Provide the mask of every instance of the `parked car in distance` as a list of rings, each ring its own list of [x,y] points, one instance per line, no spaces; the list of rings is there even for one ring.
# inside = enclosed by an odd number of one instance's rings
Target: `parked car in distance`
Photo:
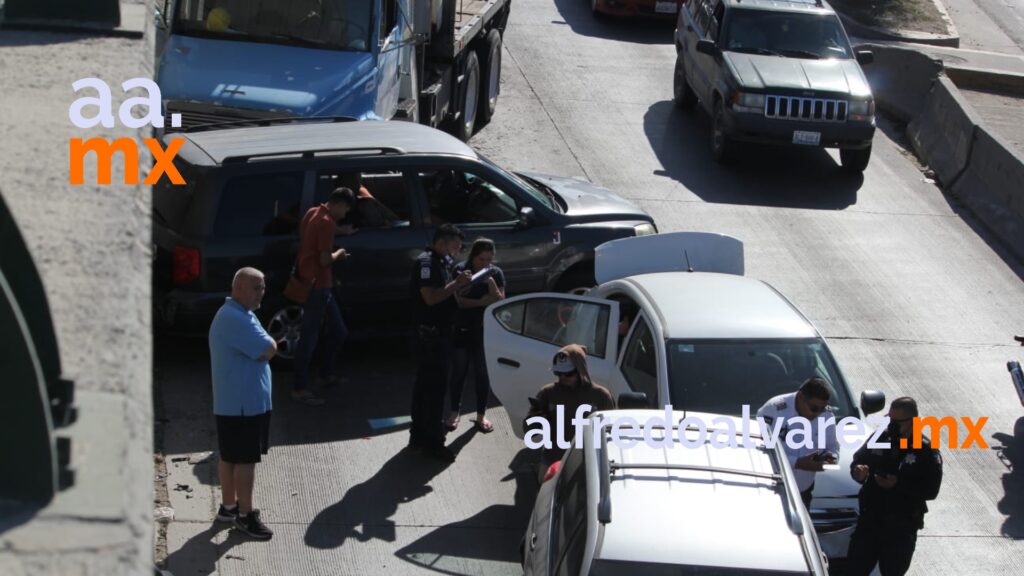
[[[608,242],[596,249],[596,286],[584,295],[541,293],[513,297],[489,306],[484,315],[487,365],[492,390],[507,410],[515,433],[522,435],[521,424],[529,410],[528,398],[551,379],[550,361],[559,348],[573,342],[588,347],[588,369],[596,382],[608,387],[614,396],[631,392],[644,393],[651,407],[671,405],[676,409],[740,416],[743,404],[749,405],[751,417],[770,397],[795,391],[810,376],[821,376],[831,387],[830,407],[837,419],[874,413],[885,407],[883,393],[863,391],[859,407],[854,404],[848,386],[824,339],[807,319],[776,290],[764,282],[743,276],[743,244],[734,238],[714,234],[682,232]],[[844,558],[857,515],[859,486],[848,474],[853,451],[842,450],[839,469],[818,473],[810,513],[829,558]],[[619,334],[620,308],[635,310],[624,334]],[[862,438],[852,424],[845,428],[846,438],[852,442]]]
[[[780,444],[769,450],[760,438],[756,421],[751,428],[751,441],[745,445],[738,436],[734,447],[688,448],[679,441],[676,426],[685,413],[674,411],[672,429],[652,430],[651,438],[660,442],[666,434],[672,437],[672,448],[654,448],[643,441],[643,433],[622,429],[623,435],[640,440],[630,447],[609,439],[611,426],[591,418],[584,427],[583,441],[566,451],[556,475],[541,486],[524,538],[523,561],[525,576],[552,575],[599,576],[626,574],[639,576],[676,574],[715,575],[724,574],[827,575],[827,563]],[[664,419],[664,410],[614,410],[596,414],[610,418],[632,418],[641,424],[653,417]],[[684,415],[710,424],[718,415],[687,411]],[[688,441],[697,442],[697,431],[683,431]],[[734,432],[740,430],[740,420],[733,418]],[[718,428],[708,425],[708,435]]]
[[[228,294],[233,273],[242,266],[255,266],[266,273],[268,291],[258,314],[278,343],[280,357],[290,359],[297,343],[301,309],[281,297],[298,249],[298,224],[309,207],[323,202],[338,186],[365,187],[373,198],[359,198],[350,220],[358,232],[336,237],[336,246],[346,248],[353,256],[334,265],[334,290],[349,326],[357,336],[396,331],[408,322],[409,278],[415,257],[426,248],[437,225],[448,222],[459,225],[469,240],[482,235],[496,241],[498,262],[505,272],[509,292],[584,289],[594,284],[593,249],[607,240],[657,232],[652,217],[630,202],[607,190],[577,179],[505,171],[451,135],[416,123],[396,121],[361,122],[292,119],[265,121],[263,126],[181,132],[163,136],[185,140],[174,162],[187,184],[176,186],[163,181],[153,188],[154,298],[156,324],[172,330],[205,334],[213,315]]]
[[[854,51],[838,17],[829,4],[821,0],[689,0],[678,16],[675,43],[677,54],[674,76],[674,99],[677,106],[688,110],[699,104],[712,117],[712,153],[715,161],[728,161],[735,153],[735,142],[838,148],[843,169],[861,173],[869,163],[875,126],[875,105],[870,87],[860,66],[874,59],[870,51]]]

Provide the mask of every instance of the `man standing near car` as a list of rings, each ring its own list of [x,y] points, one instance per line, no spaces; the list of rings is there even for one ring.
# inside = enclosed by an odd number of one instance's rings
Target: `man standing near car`
[[[263,328],[253,312],[260,306],[265,290],[264,274],[253,268],[242,268],[234,275],[231,293],[215,316],[209,331],[213,400],[220,457],[218,472],[222,490],[222,501],[216,517],[218,521],[234,523],[235,527],[256,539],[269,540],[274,533],[263,524],[252,500],[256,465],[268,451],[272,388],[269,360],[277,353],[276,342]]]
[[[350,188],[337,188],[325,203],[309,209],[301,222],[299,231],[300,243],[297,265],[297,273],[300,279],[313,284],[304,306],[299,339],[294,359],[293,388],[291,394],[294,400],[310,405],[324,405],[326,400],[309,388],[309,373],[311,360],[319,338],[322,323],[326,323],[326,330],[322,353],[319,382],[328,387],[336,381],[335,364],[338,349],[348,335],[348,331],[332,292],[333,281],[332,268],[335,262],[346,259],[350,256],[344,248],[334,249],[334,238],[338,231],[337,222],[345,218],[355,203],[355,195]]]
[[[453,294],[470,283],[471,275],[468,271],[453,277],[454,258],[461,250],[464,234],[453,224],[443,224],[435,230],[431,246],[416,259],[411,276],[411,287],[417,346],[417,369],[412,398],[410,438],[409,446],[423,450],[426,455],[447,462],[454,462],[455,454],[445,447],[444,403],[447,386],[451,336],[457,305]]]
[[[920,448],[913,447],[913,419],[918,416],[917,403],[912,397],[900,397],[890,404],[888,429],[878,437],[878,444],[889,443],[889,448],[868,448],[866,444],[857,450],[851,465],[851,477],[862,485],[859,495],[860,510],[856,527],[850,541],[846,573],[852,576],[869,575],[877,563],[882,576],[901,576],[908,571],[916,545],[917,533],[923,526],[923,519],[928,510],[926,502],[937,497],[942,479],[942,459],[939,451],[931,447],[929,439],[922,435]]]
[[[773,426],[776,420],[783,419],[778,437],[779,441],[784,443],[784,448],[793,471],[805,507],[809,508],[812,500],[816,473],[823,470],[825,464],[835,464],[838,460],[839,450],[835,426],[835,416],[828,407],[831,391],[825,380],[819,377],[811,377],[803,383],[797,392],[780,395],[769,400],[757,411],[757,417],[763,418],[767,426]],[[811,426],[807,430],[811,444],[818,443],[819,427],[826,426],[826,446],[822,447],[818,446],[808,447],[802,443],[794,448],[785,440],[792,429],[791,418],[801,417],[807,420]]]

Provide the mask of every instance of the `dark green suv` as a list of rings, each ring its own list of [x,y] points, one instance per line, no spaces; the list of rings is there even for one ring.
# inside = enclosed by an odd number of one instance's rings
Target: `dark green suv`
[[[692,108],[699,102],[712,118],[712,152],[716,161],[725,161],[733,154],[735,141],[788,145],[839,148],[843,168],[857,173],[865,169],[869,161],[875,125],[875,106],[871,91],[860,65],[873,61],[870,51],[854,51],[835,11],[823,0],[689,0],[679,14],[675,38],[677,53],[674,78],[674,99],[679,108]]]

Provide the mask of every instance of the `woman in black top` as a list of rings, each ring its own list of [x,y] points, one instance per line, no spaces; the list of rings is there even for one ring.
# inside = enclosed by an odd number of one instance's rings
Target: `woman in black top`
[[[505,297],[505,279],[502,270],[492,264],[495,253],[494,241],[484,238],[478,238],[473,243],[467,261],[457,264],[455,274],[468,269],[473,275],[486,269],[489,275],[471,284],[455,296],[459,307],[456,315],[449,384],[451,399],[451,413],[446,425],[450,431],[458,428],[464,382],[471,364],[475,375],[477,412],[476,427],[483,432],[492,432],[493,424],[484,417],[490,390],[483,345],[483,314],[486,306]]]

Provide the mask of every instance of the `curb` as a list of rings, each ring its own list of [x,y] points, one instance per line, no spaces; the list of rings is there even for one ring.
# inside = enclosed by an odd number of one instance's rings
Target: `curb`
[[[912,120],[907,127],[907,134],[919,158],[926,159],[941,185],[948,187],[955,183],[966,169],[970,160],[972,143],[976,127],[981,124],[981,120],[950,79],[940,75],[932,85],[921,114]]]
[[[894,30],[862,24],[850,17],[837,11],[842,23],[848,34],[867,40],[877,40],[907,42],[911,43],[958,48],[960,44],[960,37],[954,23],[940,0],[931,0],[942,18],[946,28],[946,34],[938,34],[898,29]]]

